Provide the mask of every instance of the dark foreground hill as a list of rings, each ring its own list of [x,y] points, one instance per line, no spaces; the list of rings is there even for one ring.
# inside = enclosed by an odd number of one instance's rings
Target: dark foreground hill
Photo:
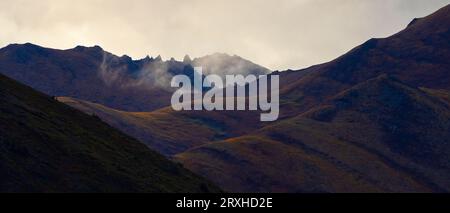
[[[35,91],[8,78],[0,75],[0,192],[7,192],[215,192],[217,188],[178,165],[166,159],[162,156],[150,150],[144,145],[109,126],[96,117],[87,115],[57,101],[50,97]]]

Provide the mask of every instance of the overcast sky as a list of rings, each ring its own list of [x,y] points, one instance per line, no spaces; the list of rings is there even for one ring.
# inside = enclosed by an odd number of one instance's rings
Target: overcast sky
[[[136,59],[146,55],[155,56],[159,54],[165,59],[174,57],[180,61],[185,54],[196,57],[218,52],[238,55],[274,70],[297,69],[330,60],[344,53],[359,44],[373,37],[386,37],[404,28],[412,18],[425,16],[448,4],[450,0],[228,0],[48,0],[0,0],[0,46],[5,46],[10,43],[21,43],[30,42],[47,47],[67,49],[79,45],[91,46],[98,45],[115,54],[120,55],[126,54]]]

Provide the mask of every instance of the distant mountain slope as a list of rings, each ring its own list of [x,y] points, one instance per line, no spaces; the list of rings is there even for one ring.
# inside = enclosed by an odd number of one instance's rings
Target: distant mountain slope
[[[194,59],[190,64],[196,67],[200,66],[204,68],[204,74],[216,74],[223,77],[227,75],[241,74],[246,75],[248,74],[261,75],[267,74],[271,72],[270,70],[259,65],[252,63],[252,62],[235,55],[231,56],[227,54],[221,53],[212,54]]]
[[[356,86],[336,96],[326,103],[298,116],[264,128],[253,134],[201,146],[176,156],[179,161],[192,170],[214,181],[225,189],[230,191],[259,192],[271,191],[290,192],[405,192],[450,191],[450,158],[450,106],[438,98],[417,89],[412,88],[385,76],[381,76]]]
[[[32,89],[0,75],[0,192],[200,192],[219,191],[215,187],[178,165],[166,159],[162,156],[150,150],[142,144],[107,125],[95,117],[87,115]]]
[[[67,96],[98,103],[113,108],[126,111],[149,111],[170,105],[170,100],[173,90],[170,86],[172,75],[185,74],[193,79],[194,73],[193,66],[205,66],[205,74],[209,72],[220,73],[224,72],[237,74],[242,73],[260,74],[269,72],[269,70],[237,56],[230,56],[223,54],[216,54],[182,62],[174,60],[163,61],[161,57],[153,58],[148,57],[138,60],[133,60],[125,55],[121,57],[112,54],[97,46],[91,47],[79,46],[73,49],[61,50],[46,48],[29,43],[25,44],[12,44],[0,49],[0,73],[5,75],[47,94],[54,96]]]
[[[32,87],[37,90],[53,96],[70,96],[98,102],[116,108],[126,110],[150,110],[161,107],[166,99],[171,93],[160,87],[152,86],[155,77],[163,78],[167,68],[159,60],[148,58],[133,62],[130,57],[119,57],[111,54],[98,47],[83,47],[79,46],[73,49],[63,50],[50,49],[27,43],[28,44],[13,44],[0,49],[0,73]],[[145,71],[139,75],[139,70],[154,70],[155,74],[145,78],[147,81],[140,81],[140,75],[145,75]]]
[[[301,113],[321,102],[356,84],[378,76],[384,73],[393,76],[411,86],[450,90],[450,6],[447,6],[430,15],[417,20],[402,31],[392,36],[382,39],[371,39],[335,60],[298,71],[280,72],[280,95],[283,99],[282,117],[288,117]]]

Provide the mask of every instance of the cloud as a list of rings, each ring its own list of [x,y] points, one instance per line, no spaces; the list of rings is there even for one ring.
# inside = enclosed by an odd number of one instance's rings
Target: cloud
[[[148,54],[155,56],[160,54],[165,58],[175,57],[180,60],[186,53],[193,57],[198,57],[216,52],[235,54],[272,69],[300,68],[330,60],[344,53],[353,47],[372,37],[384,37],[403,29],[412,18],[424,16],[449,3],[448,0],[273,0],[262,1],[256,0],[131,0],[82,0],[78,1],[66,0],[0,0],[0,45],[4,46],[10,43],[34,42],[40,45],[58,48],[69,48],[79,45],[91,46],[100,45],[105,49],[119,55],[127,54],[139,59]]]
[[[167,91],[171,91],[170,82],[173,76],[168,70],[168,64],[161,61],[155,61],[151,63],[145,63],[143,67],[131,73],[131,70],[129,70],[127,64],[119,61],[120,59],[115,56],[108,53],[104,52],[103,57],[98,69],[98,74],[101,79],[109,86],[115,87],[119,87],[123,89],[127,89],[131,87],[145,89],[151,89],[156,88],[163,89]]]

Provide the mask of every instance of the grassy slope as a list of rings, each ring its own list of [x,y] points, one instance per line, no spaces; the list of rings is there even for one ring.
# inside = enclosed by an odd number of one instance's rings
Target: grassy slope
[[[191,148],[211,142],[222,140],[226,138],[241,135],[257,128],[257,120],[244,122],[253,124],[243,126],[241,121],[244,116],[250,116],[248,112],[189,112],[185,111],[175,112],[169,107],[150,112],[128,112],[116,110],[99,104],[67,97],[58,97],[58,100],[91,115],[94,114],[98,116],[107,123],[138,139],[153,149],[163,154],[168,155],[178,154]]]
[[[448,104],[419,90],[411,88],[385,76],[381,76],[356,86],[336,96],[327,103],[296,117],[262,129],[257,133],[202,146],[176,156],[179,161],[192,170],[214,181],[225,189],[233,191],[303,191],[352,192],[385,191],[404,192],[450,191],[450,167],[448,153],[450,153],[450,112]],[[225,173],[229,179],[223,179]]]
[[[7,192],[195,192],[218,191],[215,187],[178,165],[166,159],[162,156],[150,150],[142,144],[105,124],[97,118],[83,113],[5,77],[0,75],[0,191]]]

